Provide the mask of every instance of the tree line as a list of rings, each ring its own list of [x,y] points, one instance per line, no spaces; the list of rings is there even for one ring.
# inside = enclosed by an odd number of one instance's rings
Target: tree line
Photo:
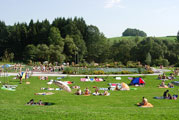
[[[56,62],[60,63],[65,62],[73,62],[78,63],[89,62],[87,63],[94,62],[100,63],[111,62],[120,62],[124,65],[131,61],[137,62],[139,61],[143,64],[155,65],[166,64],[164,65],[174,64],[178,64],[179,56],[179,42],[176,41],[160,40],[154,37],[145,37],[141,40],[137,36],[132,39],[128,39],[112,42],[105,37],[103,33],[101,33],[97,27],[93,25],[87,25],[84,19],[75,17],[74,19],[70,18],[56,18],[50,23],[47,19],[42,21],[38,21],[34,22],[32,19],[29,23],[16,23],[13,25],[6,25],[4,21],[0,21],[0,52],[1,60],[12,60],[20,62],[27,62],[32,61],[34,62],[39,61],[41,62],[48,61],[53,63]]]

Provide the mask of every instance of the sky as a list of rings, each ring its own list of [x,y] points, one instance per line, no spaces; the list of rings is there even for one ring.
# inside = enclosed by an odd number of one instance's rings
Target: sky
[[[116,37],[121,36],[125,29],[130,28],[134,28],[145,31],[148,36],[157,36],[155,37],[163,36],[176,35],[179,29],[179,7],[177,7],[179,4],[179,0],[0,0],[0,20],[5,22],[7,26],[8,25],[12,25],[18,22],[24,22],[28,23],[32,18],[34,21],[38,20],[43,21],[41,20],[48,19],[51,23],[56,17],[74,18],[75,16],[84,18],[84,19],[88,25],[94,25],[98,27],[100,31],[107,37]]]

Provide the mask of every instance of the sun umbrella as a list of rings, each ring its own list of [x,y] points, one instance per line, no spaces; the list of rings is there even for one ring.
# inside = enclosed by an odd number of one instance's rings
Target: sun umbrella
[[[68,92],[71,92],[71,90],[69,86],[65,83],[61,81],[55,81],[54,83],[58,86],[64,90]]]

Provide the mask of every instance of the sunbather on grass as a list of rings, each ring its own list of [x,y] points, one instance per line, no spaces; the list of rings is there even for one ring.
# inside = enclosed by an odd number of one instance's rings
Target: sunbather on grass
[[[142,102],[137,104],[139,106],[147,105],[148,104],[148,100],[144,97],[143,96]]]

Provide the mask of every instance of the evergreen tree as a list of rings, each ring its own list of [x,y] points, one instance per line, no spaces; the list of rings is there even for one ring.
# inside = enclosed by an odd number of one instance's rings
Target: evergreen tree
[[[152,58],[151,57],[150,53],[147,53],[145,63],[148,65],[152,64],[151,63]]]

